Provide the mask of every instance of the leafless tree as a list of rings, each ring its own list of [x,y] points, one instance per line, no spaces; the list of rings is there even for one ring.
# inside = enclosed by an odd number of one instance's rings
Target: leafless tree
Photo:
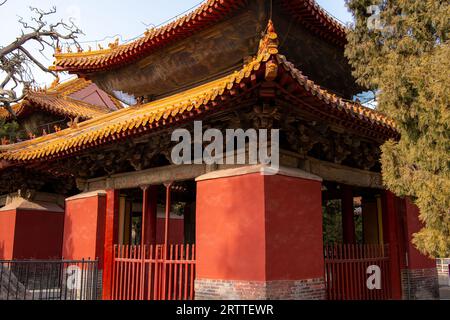
[[[51,48],[55,50],[61,47],[62,42],[81,48],[76,38],[83,33],[73,22],[70,18],[68,22],[61,20],[58,22],[52,23],[48,22],[49,16],[56,14],[56,6],[47,11],[33,7],[29,7],[33,15],[28,22],[20,17],[18,21],[22,27],[22,32],[13,42],[5,46],[0,46],[0,106],[6,109],[15,117],[12,105],[22,100],[27,90],[35,84],[33,70],[39,69],[56,77],[56,73],[50,70],[38,59],[37,55],[25,48],[26,44],[37,43],[39,52],[43,57],[45,50]],[[8,0],[0,0],[0,7],[5,4]]]

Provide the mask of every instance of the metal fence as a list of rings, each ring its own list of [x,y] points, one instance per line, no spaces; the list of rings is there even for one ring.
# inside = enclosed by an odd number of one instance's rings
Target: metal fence
[[[115,246],[113,278],[113,300],[194,300],[194,294],[195,266],[196,265],[195,254],[195,245],[190,245],[179,244],[175,245],[153,245],[139,246],[119,245]]]
[[[389,254],[387,245],[362,245],[337,244],[325,246],[324,250],[325,264],[325,277],[328,300],[383,300],[391,298],[389,274]],[[376,290],[372,290],[367,287],[367,271],[370,266],[377,266],[381,272],[380,276],[381,288]]]
[[[12,260],[0,261],[0,300],[96,300],[98,297],[98,260],[81,260],[77,261],[61,260],[52,261],[30,260]]]
[[[444,276],[450,276],[449,269],[450,262],[450,258],[442,258],[440,259],[436,259],[436,263],[438,274]]]

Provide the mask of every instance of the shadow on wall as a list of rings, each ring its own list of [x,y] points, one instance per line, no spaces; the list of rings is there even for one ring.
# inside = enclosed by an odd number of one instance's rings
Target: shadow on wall
[[[4,241],[1,241],[0,244],[0,260],[3,260],[4,258],[4,248],[5,246]]]
[[[63,238],[62,240],[63,242],[61,247],[62,249],[61,255],[62,259],[71,260],[75,258],[77,258],[73,256],[74,249],[73,244],[73,238],[74,234],[72,226],[73,222],[72,221],[72,217],[68,215],[67,214],[67,207],[66,205],[65,211],[65,215],[63,233]]]

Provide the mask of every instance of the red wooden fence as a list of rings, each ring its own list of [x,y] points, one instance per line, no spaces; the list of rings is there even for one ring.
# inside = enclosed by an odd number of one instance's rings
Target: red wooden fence
[[[384,245],[329,245],[324,248],[325,266],[325,277],[328,299],[331,300],[385,300],[391,298],[389,274],[389,257],[388,246]],[[370,275],[367,272],[368,266],[377,265],[381,270],[381,289],[374,289],[370,290],[367,285],[367,281]]]
[[[142,246],[116,245],[114,249],[113,281],[112,286],[112,300],[194,300],[195,258],[195,245],[181,245],[150,245]]]

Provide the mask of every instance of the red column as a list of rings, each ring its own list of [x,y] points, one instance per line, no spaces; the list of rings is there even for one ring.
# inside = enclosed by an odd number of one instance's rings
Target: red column
[[[403,251],[400,251],[401,256],[405,262],[400,265],[403,275],[406,279],[403,283],[404,297],[408,299],[416,300],[435,299],[439,299],[439,282],[436,267],[436,260],[419,252],[412,242],[415,233],[419,232],[424,226],[419,217],[420,213],[419,208],[408,198],[404,199],[398,199],[397,202],[401,204],[403,208],[402,212],[403,216],[402,224],[404,237],[399,240],[402,242]]]
[[[342,216],[343,236],[343,240],[345,244],[356,244],[355,229],[354,215],[353,200],[353,195],[351,187],[347,186],[342,186]]]
[[[255,166],[214,172],[197,178],[196,235],[196,299],[325,299],[322,217],[321,179],[301,171],[292,169],[280,169],[279,175],[261,175],[261,167]]]
[[[165,226],[164,241],[165,247],[167,250],[167,247],[169,239],[169,230],[170,226],[169,224],[170,220],[171,202],[171,191],[172,183],[167,183],[169,184],[165,184],[166,190],[166,195],[165,214]]]
[[[118,232],[119,190],[106,190],[106,206],[105,225],[104,248],[103,282],[103,300],[110,300],[112,296],[112,276],[113,266],[114,244],[116,244],[118,240]]]
[[[392,285],[391,289],[392,291],[392,298],[399,300],[402,298],[400,266],[399,247],[399,236],[397,220],[397,215],[395,203],[395,195],[389,191],[385,191],[382,196],[383,202],[383,223],[385,243],[389,243],[390,263],[390,281]]]
[[[142,186],[143,194],[143,208],[142,231],[141,244],[156,244],[156,240],[157,210],[157,198],[158,186]]]

